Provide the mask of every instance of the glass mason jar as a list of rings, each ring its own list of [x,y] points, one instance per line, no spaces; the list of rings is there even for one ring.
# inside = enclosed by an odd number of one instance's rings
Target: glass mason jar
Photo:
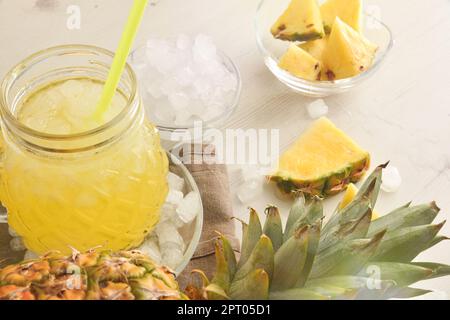
[[[158,132],[146,119],[144,109],[138,92],[135,74],[128,64],[120,82],[117,94],[123,95],[125,107],[115,116],[104,124],[76,134],[51,134],[34,130],[18,121],[17,111],[27,98],[51,84],[69,80],[86,79],[104,83],[114,56],[112,52],[97,47],[81,45],[69,45],[51,48],[34,54],[16,66],[7,75],[2,84],[0,98],[2,138],[0,172],[0,199],[8,211],[7,218],[9,224],[23,239],[27,248],[41,254],[54,249],[68,254],[73,249],[83,251],[99,246],[113,250],[128,249],[139,245],[159,220],[159,211],[165,200],[168,190],[166,179],[168,168],[167,156],[160,144]]]

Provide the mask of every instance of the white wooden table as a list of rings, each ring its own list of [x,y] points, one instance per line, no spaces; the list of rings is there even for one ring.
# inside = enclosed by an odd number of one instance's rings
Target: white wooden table
[[[392,29],[395,39],[395,48],[376,76],[349,93],[325,99],[330,108],[329,118],[371,152],[374,166],[388,160],[400,170],[404,183],[399,192],[392,194],[382,193],[377,209],[384,212],[412,200],[416,203],[436,200],[442,211],[440,219],[449,217],[450,205],[450,2],[446,0],[371,0],[379,8],[382,20]],[[281,128],[281,150],[290,144],[311,121],[304,108],[311,100],[290,91],[275,79],[265,67],[256,47],[253,23],[258,0],[158,0],[147,12],[137,42],[142,44],[149,35],[170,36],[182,33],[190,34],[205,33],[213,36],[218,46],[234,59],[240,68],[243,79],[243,95],[237,111],[224,127],[231,128]],[[66,43],[85,43],[115,49],[132,0],[0,0],[0,73],[1,77],[14,64],[39,49]],[[289,207],[267,191],[245,206],[234,199],[235,216],[245,217],[249,204],[262,212],[267,203],[275,203],[284,208]],[[450,243],[442,243],[418,258],[422,260],[431,260],[450,264]],[[78,5],[81,10],[81,30],[69,30],[66,26],[68,15],[66,11],[69,5]],[[421,287],[450,292],[450,277],[421,283]],[[232,191],[241,183],[234,169],[230,168]],[[326,207],[329,211],[339,201],[336,197],[327,201]],[[442,231],[450,236],[450,223]]]

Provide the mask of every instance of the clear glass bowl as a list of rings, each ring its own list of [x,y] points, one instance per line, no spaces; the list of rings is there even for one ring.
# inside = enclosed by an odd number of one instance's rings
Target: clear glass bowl
[[[236,109],[240,100],[242,88],[242,81],[239,69],[232,59],[223,52],[218,49],[218,55],[222,58],[223,64],[237,79],[236,86],[234,93],[229,95],[229,100],[223,113],[207,121],[201,121],[204,128],[213,127],[217,127],[223,124],[227,120],[229,119]],[[159,120],[154,114],[154,109],[159,107],[158,102],[154,99],[146,99],[145,95],[141,94],[147,113],[149,120],[159,129],[162,140],[169,141],[179,142],[181,137],[186,133],[192,131],[194,128],[194,121],[181,125],[177,125]],[[130,56],[131,61],[133,60],[133,56],[140,50],[144,50],[145,46],[141,46],[133,51]],[[145,79],[138,79],[141,92],[146,86]]]
[[[351,78],[343,79],[332,81],[311,81],[298,78],[286,71],[278,67],[279,58],[284,54],[291,42],[275,39],[270,32],[270,28],[288,5],[291,0],[262,0],[257,9],[255,24],[257,45],[269,70],[283,83],[295,91],[307,96],[316,97],[324,97],[345,92],[358,85],[375,74],[393,46],[393,38],[390,29],[383,23],[371,15],[365,15],[365,21],[364,36],[379,46],[374,63],[371,68],[361,74]]]
[[[175,268],[175,273],[178,275],[184,270],[192,258],[199,243],[203,226],[203,207],[201,204],[201,209],[194,221],[182,227],[179,231],[186,244],[186,250],[185,250],[182,262]],[[189,171],[178,158],[169,152],[168,153],[170,167],[170,171],[181,177],[185,180],[184,194],[194,191],[200,194],[196,183]]]

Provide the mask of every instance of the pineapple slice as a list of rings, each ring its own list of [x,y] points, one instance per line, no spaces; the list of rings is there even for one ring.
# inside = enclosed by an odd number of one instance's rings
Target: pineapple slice
[[[327,0],[320,8],[321,16],[323,20],[324,30],[327,34],[331,32],[332,26],[337,16],[355,30],[359,32],[361,31],[361,23],[362,5],[361,0]]]
[[[344,190],[350,182],[356,182],[362,178],[370,163],[370,157],[369,153],[360,148],[353,140],[326,118],[320,118],[280,157],[277,172],[268,179],[275,182],[282,192],[290,194],[294,191],[301,191],[305,193],[324,197],[336,194]]]
[[[284,55],[280,59],[279,63],[279,67],[289,72],[295,76],[304,79],[313,81],[320,79],[321,69],[321,65],[320,61],[316,59],[308,53],[296,45],[292,44]]]
[[[275,38],[290,41],[305,41],[320,38],[324,35],[323,24],[320,14],[320,10],[316,0],[292,0],[289,6],[283,14],[278,19],[271,29],[271,32]]]
[[[343,22],[340,18],[336,18],[326,47],[323,53],[323,63],[327,68],[325,72],[328,76],[329,80],[348,78],[359,74],[369,69],[372,65],[378,47],[365,38],[359,33]]]
[[[327,35],[326,37],[319,39],[302,43],[298,46],[307,52],[316,59],[320,61],[323,61],[323,54],[327,45],[328,37]]]
[[[353,183],[350,183],[347,188],[343,198],[339,205],[339,210],[343,209],[344,208],[349,204],[352,202],[356,195],[359,190],[358,189]],[[374,210],[373,209],[372,216],[372,220],[376,220],[380,217],[379,213]]]

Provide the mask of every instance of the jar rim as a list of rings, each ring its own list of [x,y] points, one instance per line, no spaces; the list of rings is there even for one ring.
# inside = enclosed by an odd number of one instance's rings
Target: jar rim
[[[93,129],[77,133],[69,134],[54,134],[41,132],[25,125],[18,120],[11,111],[8,106],[8,101],[7,92],[14,82],[27,68],[54,56],[64,54],[83,52],[108,56],[114,59],[115,54],[111,51],[107,49],[91,45],[79,44],[69,44],[56,46],[41,50],[29,56],[14,66],[6,75],[1,83],[0,106],[0,110],[7,121],[22,132],[32,137],[40,139],[56,141],[69,141],[84,138],[102,133],[118,123],[133,110],[133,106],[137,95],[137,79],[134,71],[128,63],[126,63],[124,72],[126,72],[130,79],[130,93],[125,106],[122,111],[109,121]]]

